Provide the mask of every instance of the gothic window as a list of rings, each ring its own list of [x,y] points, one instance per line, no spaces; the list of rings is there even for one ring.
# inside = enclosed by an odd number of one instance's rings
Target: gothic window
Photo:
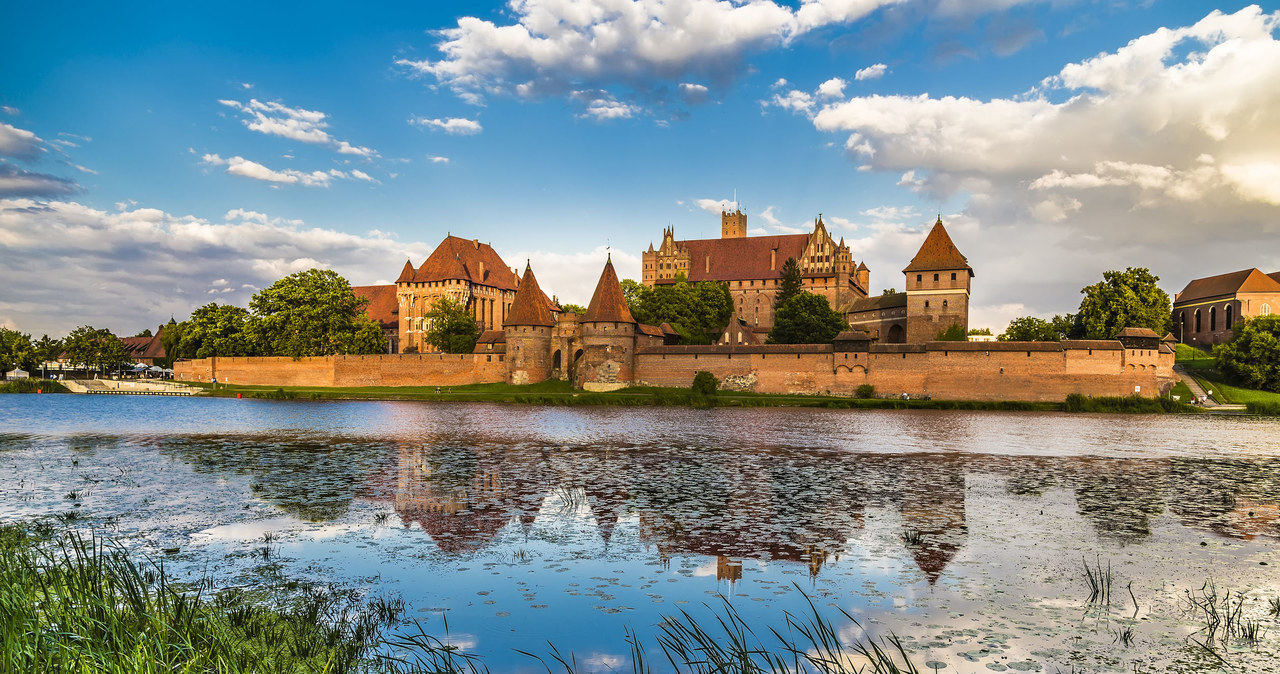
[[[1262,303],[1260,310],[1260,315],[1266,316],[1267,315],[1271,315],[1272,311],[1271,306],[1266,303]]]
[[[1228,330],[1232,329],[1233,323],[1233,308],[1230,304],[1225,307],[1225,326]]]
[[[1195,332],[1198,333],[1202,331],[1201,313],[1198,308],[1195,312]]]
[[[1210,331],[1216,331],[1216,307],[1211,307],[1210,312]]]

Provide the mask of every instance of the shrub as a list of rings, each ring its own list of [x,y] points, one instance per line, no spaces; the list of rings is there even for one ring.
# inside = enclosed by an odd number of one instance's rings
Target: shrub
[[[60,383],[52,380],[30,378],[5,382],[0,381],[0,393],[35,393],[38,389],[45,393],[69,393],[68,389]]]
[[[716,395],[719,383],[719,381],[711,372],[703,370],[697,372],[693,381],[692,388],[693,392],[702,395]]]
[[[1268,402],[1247,402],[1246,407],[1247,411],[1251,414],[1271,416],[1280,416],[1280,403]]]
[[[861,399],[868,399],[874,397],[875,391],[875,387],[870,384],[863,384],[855,388],[855,397]]]

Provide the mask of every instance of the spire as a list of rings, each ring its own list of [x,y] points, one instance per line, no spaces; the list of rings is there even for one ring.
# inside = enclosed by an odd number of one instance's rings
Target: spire
[[[503,324],[511,326],[544,326],[549,327],[554,325],[547,303],[528,262],[525,272],[519,284],[506,320]]]
[[[397,278],[396,283],[412,282],[415,275],[415,270],[410,260],[406,258],[406,262],[399,277]]]
[[[975,275],[967,260],[960,252],[948,234],[942,222],[939,217],[915,256],[903,272],[955,270],[963,269],[968,270],[971,276]]]
[[[615,322],[632,323],[636,322],[631,314],[614,268],[610,259],[606,263],[582,322]]]

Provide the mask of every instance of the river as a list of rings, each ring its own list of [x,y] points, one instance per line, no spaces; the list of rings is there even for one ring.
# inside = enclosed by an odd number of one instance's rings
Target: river
[[[709,624],[730,605],[766,641],[785,613],[806,614],[811,601],[850,640],[898,637],[922,671],[1216,672],[1222,657],[1239,671],[1280,671],[1280,626],[1268,605],[1280,592],[1280,420],[1240,416],[1144,416],[889,410],[614,408],[391,402],[280,401],[112,396],[0,396],[0,520],[49,518],[100,530],[192,577],[211,577],[218,586],[256,584],[265,576],[324,581],[403,598],[425,631],[442,636],[447,615],[450,642],[480,655],[493,671],[546,670],[516,650],[573,653],[584,671],[628,671],[625,633],[634,630],[655,657],[657,624],[682,611]],[[1265,628],[1261,640],[1209,639],[1194,603],[1206,596],[1242,604],[1240,616]],[[1111,602],[1091,601],[1085,565],[1113,573]]]

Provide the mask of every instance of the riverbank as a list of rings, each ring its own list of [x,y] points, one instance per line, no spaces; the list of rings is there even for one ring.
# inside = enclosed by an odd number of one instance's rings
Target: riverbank
[[[408,400],[438,402],[478,402],[564,406],[680,406],[703,407],[798,407],[840,409],[897,409],[997,411],[1059,411],[1105,413],[1199,413],[1202,409],[1167,398],[1071,396],[1063,403],[1011,401],[965,401],[910,398],[857,398],[837,396],[769,394],[721,391],[714,395],[702,395],[687,389],[652,387],[632,387],[610,392],[587,392],[573,389],[568,381],[549,381],[530,385],[486,384],[449,387],[374,387],[352,388],[322,387],[278,387],[218,384],[216,388],[206,383],[191,383],[212,396],[295,400]]]

